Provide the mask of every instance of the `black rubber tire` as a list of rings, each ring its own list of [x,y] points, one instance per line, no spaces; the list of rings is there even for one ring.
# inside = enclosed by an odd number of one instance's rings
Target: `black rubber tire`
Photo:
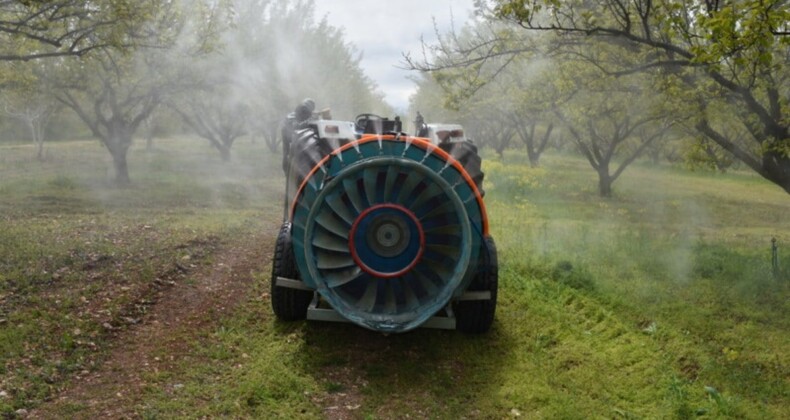
[[[301,279],[294,258],[291,243],[291,222],[284,222],[277,239],[272,266],[271,289],[271,301],[273,310],[278,319],[285,321],[305,320],[308,307],[312,300],[314,292],[283,287],[275,285],[277,277],[282,277],[290,279]]]
[[[482,196],[486,195],[482,186],[484,177],[484,173],[481,168],[482,160],[478,153],[478,150],[475,144],[467,140],[467,141],[452,143],[448,142],[440,144],[439,147],[448,153],[460,163],[475,183],[477,188]]]
[[[290,161],[288,167],[288,176],[292,176],[291,181],[295,187],[298,187],[315,166],[327,155],[333,151],[332,146],[325,139],[321,139],[316,136],[314,128],[309,127],[301,129],[295,131],[293,137],[289,153]]]
[[[492,237],[486,236],[484,240],[484,245],[481,250],[477,274],[467,289],[469,291],[491,291],[491,300],[459,301],[454,303],[453,309],[456,319],[456,329],[465,333],[481,334],[489,331],[494,320],[497,301],[498,279],[498,266],[496,245]]]

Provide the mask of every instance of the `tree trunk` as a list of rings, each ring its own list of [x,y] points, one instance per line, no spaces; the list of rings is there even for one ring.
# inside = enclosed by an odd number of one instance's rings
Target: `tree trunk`
[[[154,148],[153,144],[154,136],[154,131],[156,127],[155,123],[153,122],[154,116],[149,114],[149,117],[145,118],[142,123],[145,127],[146,148],[146,152],[152,152]]]
[[[39,139],[36,140],[37,150],[37,160],[41,162],[45,162],[44,149],[44,144],[43,140]]]
[[[597,170],[599,178],[599,193],[601,197],[608,198],[612,196],[612,186],[613,180],[609,172],[609,164],[601,164]]]
[[[115,181],[118,186],[125,186],[130,184],[130,180],[127,162],[127,154],[132,142],[131,134],[126,126],[120,123],[116,123],[108,137],[104,141],[107,148],[112,156],[115,173]]]
[[[656,166],[660,164],[660,160],[661,150],[658,146],[653,148],[649,149],[648,154],[652,164]]]
[[[782,155],[781,152],[774,152],[768,151],[763,156],[763,166],[765,169],[765,174],[760,173],[767,179],[775,183],[790,194],[790,157]]]
[[[531,140],[528,144],[527,148],[530,165],[531,167],[535,168],[539,167],[539,161],[542,154],[545,150],[549,140],[554,127],[553,123],[550,123],[547,128],[545,133],[539,144],[535,145],[534,138],[534,124],[532,129]]]
[[[537,153],[533,146],[532,145],[528,145],[527,150],[530,167],[535,168],[539,166],[540,153]]]
[[[218,143],[217,148],[220,153],[222,161],[225,162],[230,162],[231,160],[231,149],[229,146],[223,145],[219,145]]]
[[[126,155],[126,151],[113,153],[113,160],[116,178],[115,179],[116,184],[123,186],[130,184],[130,180],[128,170]]]
[[[702,133],[726,150],[733,154],[736,158],[746,164],[764,178],[777,185],[790,194],[790,157],[782,155],[782,152],[770,151],[763,151],[761,157],[756,158],[747,152],[740,148],[726,137],[711,127],[706,119],[697,123],[696,128]],[[774,134],[774,138],[787,140],[787,134],[783,131],[778,131]],[[762,142],[761,146],[766,146]]]
[[[44,156],[44,148],[43,129],[40,130],[36,123],[36,121],[32,119],[28,119],[27,122],[33,141],[36,146],[37,150],[37,160],[41,162],[45,161]]]

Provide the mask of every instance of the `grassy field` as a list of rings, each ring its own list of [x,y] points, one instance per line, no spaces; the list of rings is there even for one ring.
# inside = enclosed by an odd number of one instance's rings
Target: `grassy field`
[[[387,337],[349,325],[275,322],[268,298],[269,255],[261,255],[245,297],[233,311],[181,336],[187,348],[173,364],[141,373],[143,396],[125,410],[145,418],[199,417],[456,418],[785,418],[790,394],[790,196],[749,173],[717,174],[635,164],[615,185],[614,199],[598,198],[594,173],[580,158],[546,155],[539,169],[528,168],[526,156],[510,151],[502,163],[489,154],[484,163],[489,217],[500,255],[500,303],[493,331],[480,337],[447,331],[423,330]],[[203,142],[185,138],[161,140],[153,152],[133,148],[130,157],[131,188],[117,189],[107,183],[108,155],[95,141],[50,145],[50,162],[37,163],[32,147],[0,145],[0,415],[12,418],[54,403],[53,398],[80,384],[78,378],[104,368],[114,342],[148,322],[147,313],[169,284],[188,284],[202,268],[216,266],[223,249],[260,240],[272,241],[280,220],[282,181],[278,155],[269,155],[260,144],[238,143],[232,165],[225,165]],[[63,417],[89,417],[94,414],[84,401],[67,401],[47,411]],[[784,271],[778,279],[772,275],[770,239],[777,237]],[[162,358],[169,356],[152,344],[151,352]],[[114,393],[95,397],[113,399]]]
[[[255,231],[259,237],[268,230],[276,231],[279,218],[280,183],[263,150],[240,144],[236,165],[222,165],[214,151],[196,139],[163,140],[154,151],[134,150],[129,154],[133,186],[119,189],[110,184],[112,165],[108,154],[98,142],[57,143],[48,147],[49,162],[36,162],[31,146],[0,146],[0,301],[0,413],[6,415],[34,407],[66,387],[69,378],[95,369],[104,357],[107,345],[121,335],[124,327],[140,322],[158,294],[174,283],[188,283],[193,272],[211,263],[217,248],[246,240]],[[261,271],[267,256],[261,255]]]

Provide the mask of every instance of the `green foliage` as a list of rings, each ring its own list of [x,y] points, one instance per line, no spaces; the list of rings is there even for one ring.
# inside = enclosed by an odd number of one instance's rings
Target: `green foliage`
[[[24,61],[34,59],[75,56],[83,56],[97,50],[124,50],[147,42],[146,36],[151,34],[142,27],[157,11],[171,6],[170,2],[155,0],[101,0],[88,2],[69,0],[57,0],[53,1],[15,1],[3,2],[0,6],[0,61]]]
[[[560,107],[570,122],[612,102],[614,112],[644,116],[646,111],[633,109],[646,103],[667,104],[662,109],[676,120],[687,120],[687,127],[706,137],[763,177],[790,192],[790,138],[788,88],[789,68],[787,25],[790,9],[787,3],[752,0],[740,2],[700,2],[683,0],[655,2],[604,0],[590,2],[542,0],[496,0],[481,3],[477,9],[486,20],[474,24],[459,36],[450,35],[434,49],[437,58],[414,67],[435,72],[444,84],[453,85],[449,97],[482,91],[484,85],[502,80],[502,67],[509,67],[520,58],[540,56],[559,62],[571,62],[576,71],[575,75],[553,75],[561,86],[570,87],[576,103],[581,97],[589,100],[586,106]],[[622,83],[628,86],[641,86],[644,95],[629,97],[624,105],[616,99],[625,92],[617,86]],[[598,98],[572,88],[576,79],[604,97]],[[501,97],[507,98],[534,90],[518,85]],[[507,35],[492,34],[484,29],[496,25],[508,28]],[[616,130],[600,130],[591,137],[618,137]],[[587,156],[596,155],[587,144],[578,145]],[[519,29],[533,36],[512,36]],[[598,122],[601,116],[593,116],[593,122]],[[626,124],[621,116],[617,125]],[[613,82],[610,87],[600,82]]]

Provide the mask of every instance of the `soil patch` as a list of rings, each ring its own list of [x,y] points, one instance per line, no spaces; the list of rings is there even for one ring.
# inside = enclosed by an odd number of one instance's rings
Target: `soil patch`
[[[198,268],[191,272],[187,279],[158,290],[155,297],[137,323],[117,331],[105,360],[96,370],[80,372],[68,382],[60,394],[30,413],[29,418],[58,418],[66,414],[79,418],[128,418],[141,416],[134,411],[142,401],[143,390],[154,383],[159,373],[168,371],[189,355],[196,339],[217,325],[218,320],[230,313],[250,296],[254,273],[261,271],[269,262],[274,241],[273,232],[247,235],[221,243],[211,257],[212,263]]]

